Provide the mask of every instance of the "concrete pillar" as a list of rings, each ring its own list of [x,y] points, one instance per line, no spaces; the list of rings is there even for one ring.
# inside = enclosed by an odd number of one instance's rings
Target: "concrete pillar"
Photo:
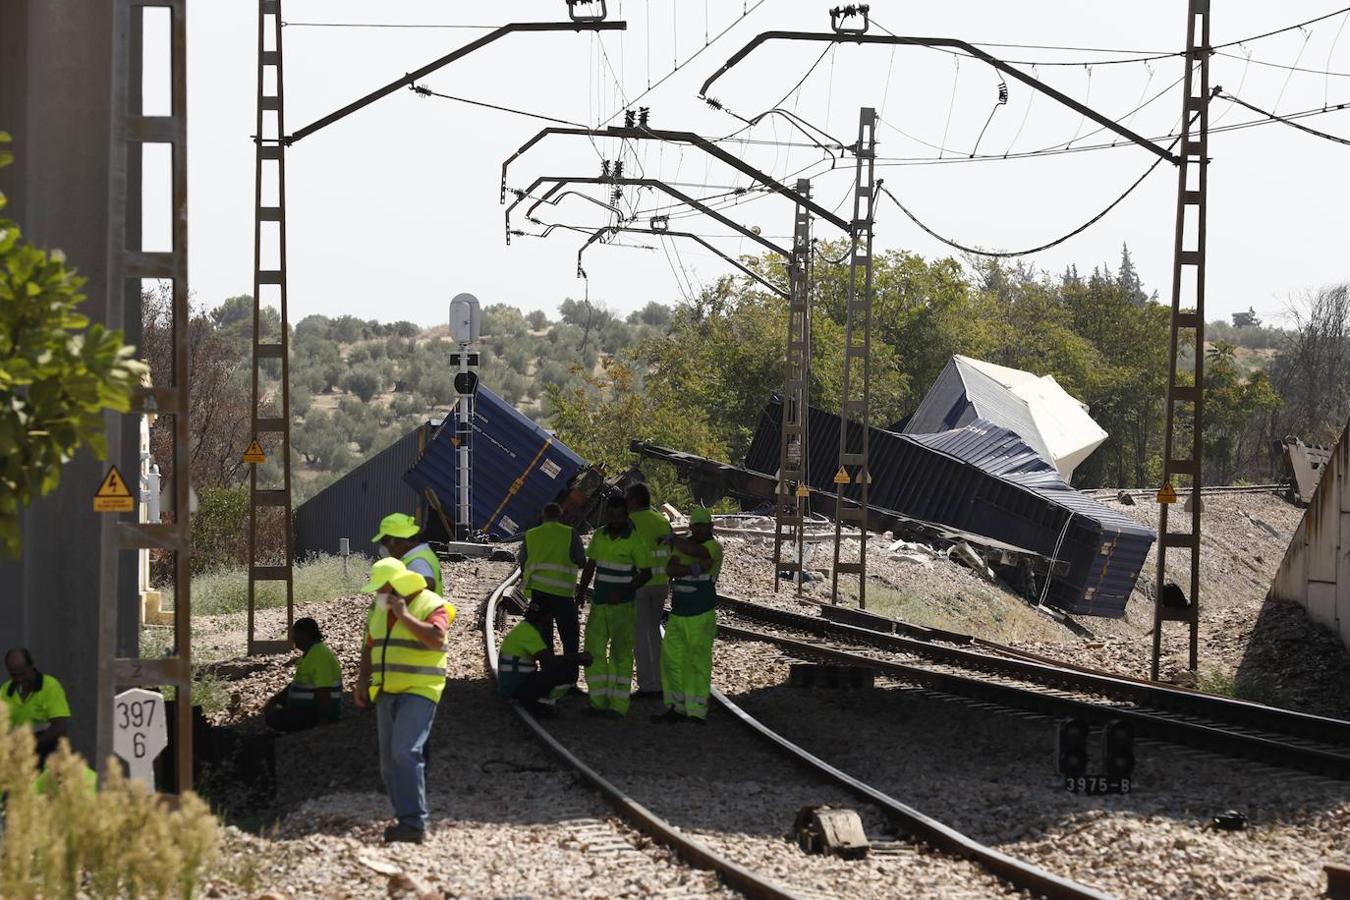
[[[109,165],[113,4],[84,0],[3,0],[0,4],[0,128],[13,134],[16,165],[0,170],[0,188],[10,200],[2,215],[18,222],[26,239],[44,248],[60,248],[86,281],[81,311],[95,321],[123,329],[132,344],[140,340],[140,311],[137,287],[108,285]],[[101,516],[92,511],[91,499],[108,465],[83,452],[63,469],[59,490],[35,503],[23,516],[24,550],[19,560],[0,559],[0,645],[30,647],[39,667],[62,680],[72,705],[71,737],[76,750],[91,757],[96,743],[95,725]],[[118,653],[133,656],[137,645],[136,557],[134,551],[118,553]],[[138,434],[134,419],[107,415],[110,458],[133,483],[138,469]],[[124,305],[129,321],[114,321]]]

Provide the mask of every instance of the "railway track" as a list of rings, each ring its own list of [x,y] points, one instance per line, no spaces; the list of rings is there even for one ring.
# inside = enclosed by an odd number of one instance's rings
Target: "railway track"
[[[773,643],[795,655],[869,667],[939,692],[1054,717],[1077,716],[1098,724],[1115,718],[1130,721],[1137,736],[1342,780],[1350,780],[1350,722],[1229,699],[1064,664],[996,645],[971,650],[975,639],[947,632],[913,636],[916,627],[856,611],[832,611],[816,616],[723,596],[719,605],[733,616],[719,625],[720,636]],[[784,634],[783,630],[811,635],[809,640]]]
[[[755,718],[715,688],[712,699],[734,720],[764,742],[781,759],[811,772],[821,781],[866,803],[897,832],[974,866],[1010,886],[1046,898],[1104,898],[1107,894],[1058,876],[985,845],[894,798],[812,754]],[[613,778],[609,778],[581,758],[559,735],[567,731],[565,723],[550,729],[513,704],[516,713],[529,730],[607,802],[630,826],[671,849],[690,866],[716,871],[727,885],[753,898],[810,898],[830,895],[808,888],[794,888],[734,860],[726,850],[713,847],[639,802]],[[498,605],[519,577],[516,571],[491,593],[484,608],[484,642],[490,671],[496,673]],[[779,839],[777,854],[798,852]],[[877,848],[903,854],[904,844]],[[873,853],[873,860],[886,860],[890,853]],[[907,892],[908,885],[895,883],[896,892]],[[734,802],[719,794],[716,803]],[[775,793],[783,790],[783,783],[774,783]],[[640,713],[643,707],[635,705],[633,713]],[[623,746],[625,757],[632,748]]]

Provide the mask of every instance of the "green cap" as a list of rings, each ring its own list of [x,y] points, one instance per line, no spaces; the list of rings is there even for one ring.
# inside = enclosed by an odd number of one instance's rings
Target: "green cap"
[[[395,513],[386,516],[381,520],[379,533],[372,539],[372,543],[378,543],[386,537],[403,538],[410,538],[418,534],[421,528],[413,516],[401,513]]]

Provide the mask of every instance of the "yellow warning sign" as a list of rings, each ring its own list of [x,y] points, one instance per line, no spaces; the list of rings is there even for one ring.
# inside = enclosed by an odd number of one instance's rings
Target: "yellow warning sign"
[[[117,512],[132,512],[135,507],[135,501],[119,471],[115,465],[111,466],[93,499],[93,511],[102,513]]]
[[[810,492],[806,485],[802,484],[799,484],[795,492],[796,496],[803,498],[809,497]]]
[[[833,480],[835,484],[848,484],[851,480],[845,469],[841,465],[841,467],[835,476]]]
[[[260,464],[266,462],[266,457],[264,452],[258,441],[254,439],[244,453],[242,459],[244,463],[251,464]]]
[[[1171,504],[1177,502],[1178,496],[1169,480],[1158,490],[1156,497],[1158,503],[1163,504]]]

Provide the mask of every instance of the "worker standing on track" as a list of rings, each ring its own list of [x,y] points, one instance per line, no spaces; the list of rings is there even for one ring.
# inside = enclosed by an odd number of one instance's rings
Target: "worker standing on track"
[[[662,658],[663,690],[667,712],[652,719],[659,722],[678,722],[682,720],[703,724],[706,719],[711,682],[713,646],[716,633],[716,585],[723,558],[722,546],[714,537],[711,514],[706,508],[697,507],[690,514],[691,538],[672,536],[670,543],[673,551],[667,568],[672,580],[672,610],[667,622]]]
[[[574,653],[556,657],[542,635],[541,628],[549,619],[549,612],[537,597],[531,601],[524,614],[524,619],[511,629],[503,640],[499,653],[497,679],[499,694],[517,700],[527,712],[538,717],[555,717],[557,713],[553,705],[575,681],[577,666],[590,664],[592,659],[589,653]]]
[[[413,516],[394,512],[381,520],[379,533],[372,539],[372,543],[378,543],[389,556],[401,560],[407,568],[423,576],[427,581],[429,587],[436,595],[444,598],[442,572],[439,559],[428,543],[422,540],[421,527]]]
[[[585,550],[575,529],[561,522],[562,509],[558,503],[547,503],[542,510],[542,523],[526,532],[517,560],[521,568],[525,596],[540,607],[542,612],[536,623],[544,645],[552,649],[555,622],[564,656],[575,656],[580,650],[578,613],[575,597],[578,572],[586,563]],[[577,679],[574,671],[572,681]]]
[[[656,698],[662,696],[661,659],[661,621],[669,591],[669,582],[666,566],[670,553],[669,546],[663,539],[672,533],[670,523],[663,515],[651,509],[651,496],[647,484],[637,483],[627,488],[626,499],[632,524],[645,544],[651,560],[653,578],[638,590],[635,599],[635,651],[637,690],[632,696],[636,698]]]
[[[428,820],[424,748],[446,680],[446,636],[455,608],[427,588],[427,580],[395,558],[377,560],[363,590],[378,592],[368,620],[354,700],[359,709],[374,703],[377,709],[381,774],[398,822],[384,831],[385,842],[423,843]]]
[[[649,581],[652,574],[650,558],[644,543],[628,519],[627,504],[622,496],[613,495],[606,504],[606,525],[594,533],[576,594],[578,605],[583,604],[585,592],[594,574],[595,578],[594,600],[585,629],[585,649],[594,659],[586,669],[591,708],[596,713],[622,717],[629,709],[632,675],[635,619],[634,600],[637,590]]]

